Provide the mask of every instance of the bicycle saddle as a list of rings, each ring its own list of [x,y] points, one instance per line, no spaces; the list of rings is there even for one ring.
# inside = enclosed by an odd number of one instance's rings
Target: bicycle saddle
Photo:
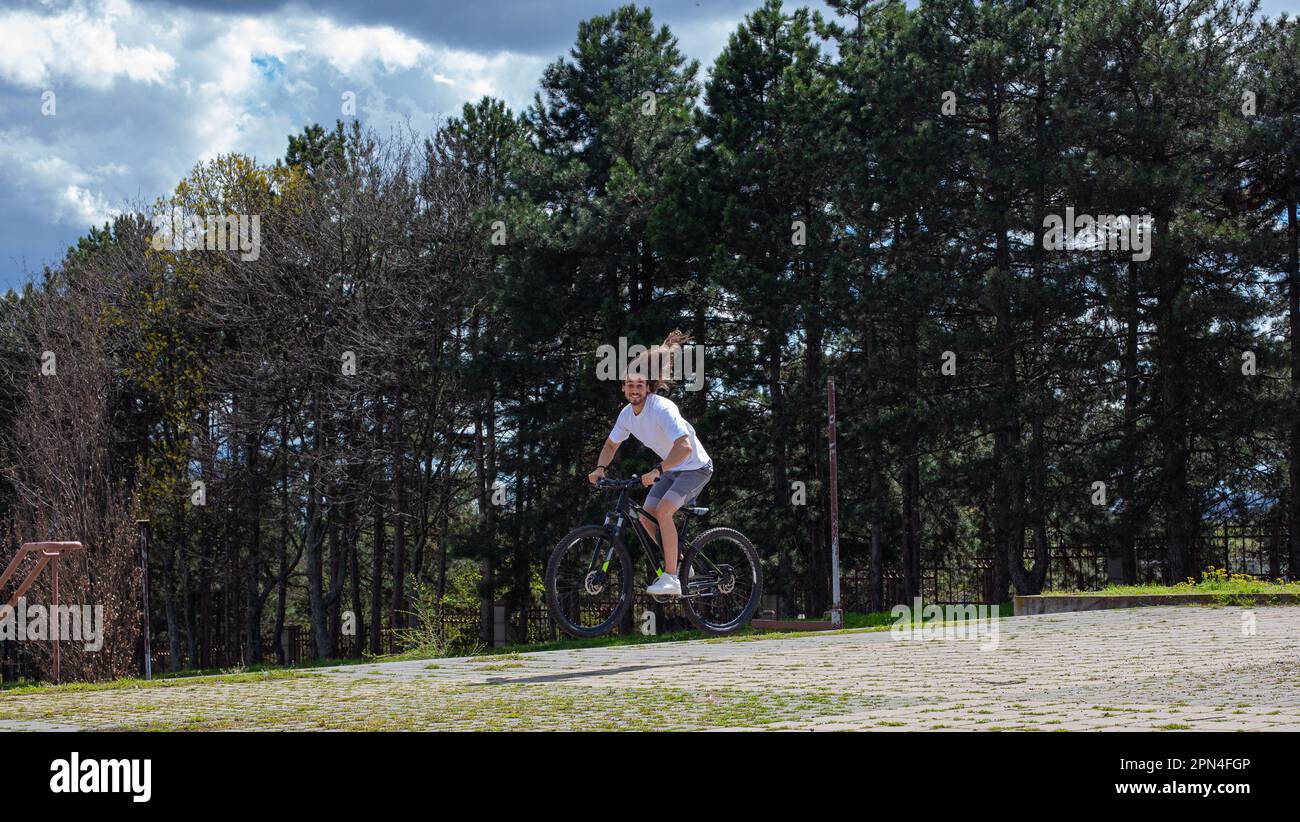
[[[696,499],[692,499],[687,501],[680,510],[688,514],[701,516],[706,515],[709,511],[709,507],[699,507],[695,504],[699,501]]]

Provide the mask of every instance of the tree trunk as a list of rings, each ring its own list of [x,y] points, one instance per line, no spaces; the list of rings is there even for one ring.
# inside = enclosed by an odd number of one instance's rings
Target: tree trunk
[[[1018,388],[1016,366],[1015,333],[1012,314],[1013,277],[1005,212],[998,211],[995,228],[996,263],[995,278],[991,292],[996,324],[992,360],[996,369],[995,403],[992,415],[994,427],[994,536],[997,550],[994,578],[994,595],[997,602],[1006,602],[1010,597],[1010,586],[1017,575],[1023,576],[1024,533],[1023,512],[1024,489],[1023,468],[1020,461],[1021,425],[1018,410]],[[993,131],[993,144],[996,151],[997,127]]]
[[[274,634],[277,660],[280,665],[287,663],[287,653],[284,640],[288,581],[290,574],[288,555],[289,525],[288,438],[288,421],[287,414],[281,422],[280,441],[281,485],[281,515],[279,549],[279,578],[277,582],[277,601]]]
[[[245,615],[245,644],[244,665],[249,666],[262,663],[262,641],[261,624],[263,599],[260,593],[261,559],[260,498],[254,489],[250,494],[252,511],[246,524],[249,530],[249,556],[244,587],[246,608]],[[254,469],[256,451],[250,451],[249,462],[250,477]]]
[[[884,460],[883,442],[879,436],[873,432],[869,435],[867,457],[868,461],[870,501],[869,506],[870,546],[868,608],[871,613],[885,611],[884,576],[885,563],[883,534],[884,522],[887,510],[887,485],[883,470]],[[864,334],[866,360],[869,367],[874,369],[877,360],[878,348],[874,322],[870,322]],[[878,380],[872,379],[871,396],[878,396],[879,387]]]
[[[903,446],[901,479],[902,491],[902,544],[901,557],[903,568],[905,598],[909,602],[922,595],[921,568],[921,544],[920,495],[919,424],[915,411],[910,411],[906,419]],[[919,356],[919,327],[916,319],[908,318],[904,323],[903,331],[902,360],[907,376],[905,381],[907,396],[915,398],[918,386]]]
[[[349,580],[350,584],[349,600],[353,616],[353,632],[347,644],[347,655],[351,657],[361,656],[366,630],[366,624],[361,589],[359,553],[360,549],[360,514],[358,514],[356,523],[353,527],[353,536],[348,547]]]
[[[1167,532],[1167,584],[1183,582],[1197,572],[1192,566],[1196,537],[1199,531],[1199,513],[1194,509],[1188,477],[1190,450],[1187,411],[1188,395],[1184,353],[1186,346],[1182,318],[1179,313],[1179,301],[1184,296],[1182,284],[1177,282],[1160,300],[1160,356],[1161,410],[1160,441],[1164,456],[1162,476],[1163,505]]]
[[[830,573],[831,569],[828,541],[829,519],[829,454],[826,433],[826,410],[822,401],[825,396],[826,388],[823,364],[823,310],[820,289],[820,274],[817,268],[799,260],[796,265],[802,269],[809,282],[806,311],[805,391],[807,398],[805,427],[808,456],[813,466],[818,488],[823,489],[818,496],[820,503],[813,510],[814,515],[810,524],[813,550],[821,559],[820,565],[826,570],[819,576],[818,583],[822,596],[821,601],[814,602],[813,613],[819,614],[831,607]],[[811,216],[813,210],[811,204],[805,204],[805,214]]]
[[[329,655],[329,635],[327,613],[324,591],[324,559],[323,555],[326,527],[321,521],[319,497],[321,492],[315,486],[315,468],[308,470],[308,502],[306,508],[306,521],[304,533],[310,628],[315,657],[324,657]]]
[[[390,623],[393,627],[405,626],[407,622],[405,588],[406,568],[405,466],[405,447],[403,427],[404,408],[399,384],[394,411],[393,431],[394,459],[392,495],[393,503],[393,566]]]
[[[331,586],[336,585],[343,575],[343,547],[340,543],[340,525],[338,516],[332,515],[329,519],[328,535],[329,553],[329,565]],[[329,604],[327,609],[329,633],[329,657],[337,659],[341,632],[341,598],[334,598]],[[334,508],[331,513],[335,514],[338,509]],[[347,516],[345,507],[343,517]]]
[[[373,547],[370,590],[370,645],[372,653],[378,655],[384,653],[382,640],[383,576],[386,528],[386,520],[382,503],[383,494],[376,496],[374,507],[374,524]]]
[[[1292,421],[1289,433],[1289,457],[1290,503],[1288,514],[1289,546],[1288,568],[1290,581],[1300,580],[1300,228],[1297,224],[1297,204],[1293,197],[1288,204],[1288,237],[1289,241],[1288,304],[1291,356]]]
[[[1033,595],[1041,593],[1046,580],[1050,559],[1050,549],[1047,528],[1047,501],[1045,497],[1046,451],[1044,414],[1050,395],[1044,322],[1043,234],[1043,212],[1047,203],[1041,176],[1034,192],[1031,257],[1032,265],[1032,289],[1029,310],[1031,317],[1032,351],[1024,357],[1031,387],[1026,390],[1033,396],[1030,424],[1031,438],[1028,450],[1029,478],[1029,502],[1021,507],[1027,525],[1033,529],[1033,560],[1031,569],[1024,568],[1023,553],[1016,556],[1016,562],[1012,569],[1013,580],[1018,592]],[[1035,168],[1044,169],[1048,161],[1044,151],[1043,136],[1046,125],[1045,111],[1050,94],[1047,85],[1045,63],[1040,53],[1038,63],[1037,93],[1035,99]]]
[[[1113,584],[1137,584],[1136,543],[1138,520],[1136,489],[1138,439],[1137,424],[1140,396],[1140,380],[1138,368],[1138,348],[1140,317],[1137,261],[1130,261],[1128,266],[1125,339],[1121,367],[1125,380],[1124,413],[1124,427],[1121,440],[1122,466],[1119,489],[1123,504],[1117,541],[1108,562],[1108,581]]]
[[[180,626],[178,616],[177,590],[179,586],[175,578],[177,547],[173,540],[168,539],[163,552],[163,577],[164,609],[168,635],[168,646],[169,654],[168,667],[171,672],[179,670],[181,660],[180,641]]]
[[[483,422],[476,421],[476,459],[479,476],[479,507],[483,530],[483,552],[481,560],[480,619],[480,640],[490,645],[494,640],[494,608],[495,596],[494,559],[496,547],[495,506],[493,501],[496,470],[494,453],[495,433],[495,396],[493,391],[488,391]]]
[[[199,618],[199,668],[204,669],[212,667],[212,647],[213,643],[211,574],[208,562],[204,559],[199,559],[199,594],[198,598]],[[211,556],[206,545],[205,544],[201,557]]]
[[[218,623],[222,638],[221,653],[217,659],[222,667],[232,664],[235,650],[234,646],[240,633],[233,629],[234,625],[233,615],[240,610],[234,600],[235,594],[233,582],[234,576],[232,554],[234,553],[231,536],[232,526],[232,518],[227,514],[222,518],[221,541],[221,564],[222,570],[221,593],[221,619]]]
[[[884,476],[878,467],[879,450],[868,456],[873,462],[870,472],[870,541],[868,611],[876,613],[886,610],[884,587],[884,563],[883,522],[884,496],[886,492]]]

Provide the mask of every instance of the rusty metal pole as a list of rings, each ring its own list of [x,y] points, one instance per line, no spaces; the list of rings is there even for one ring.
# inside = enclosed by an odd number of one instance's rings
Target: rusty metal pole
[[[831,616],[832,628],[838,629],[843,627],[843,612],[841,600],[840,581],[839,536],[838,507],[836,413],[834,379],[830,377],[827,381],[829,457],[829,479],[831,526],[832,600]]]
[[[53,583],[52,605],[50,615],[50,636],[52,644],[54,681],[56,685],[60,683],[60,653],[58,629],[59,578],[58,574],[59,564],[59,553],[54,553],[51,560]]]
[[[152,667],[150,625],[148,555],[149,551],[150,531],[151,524],[149,519],[137,520],[140,532],[142,579],[143,640],[144,668],[144,675],[146,680],[152,680]]]

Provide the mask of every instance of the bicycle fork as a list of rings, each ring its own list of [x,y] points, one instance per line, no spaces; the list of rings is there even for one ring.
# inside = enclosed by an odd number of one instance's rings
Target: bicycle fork
[[[598,542],[593,552],[590,567],[591,572],[599,569],[602,574],[607,572],[614,553],[617,534],[624,521],[623,515],[618,513],[606,514],[605,524],[608,540],[608,546],[602,559],[600,555],[600,547]]]

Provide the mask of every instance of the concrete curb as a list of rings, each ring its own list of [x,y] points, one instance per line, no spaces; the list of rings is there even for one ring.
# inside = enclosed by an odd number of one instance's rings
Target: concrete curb
[[[1276,593],[1271,594],[1161,594],[1139,595],[1042,595],[1014,597],[1014,615],[1018,616],[1152,606],[1225,604],[1230,601],[1235,604],[1250,602],[1263,605],[1300,605],[1300,593]]]
[[[750,624],[754,629],[762,631],[794,632],[809,631],[825,631],[835,629],[831,621],[804,620],[752,619]]]

